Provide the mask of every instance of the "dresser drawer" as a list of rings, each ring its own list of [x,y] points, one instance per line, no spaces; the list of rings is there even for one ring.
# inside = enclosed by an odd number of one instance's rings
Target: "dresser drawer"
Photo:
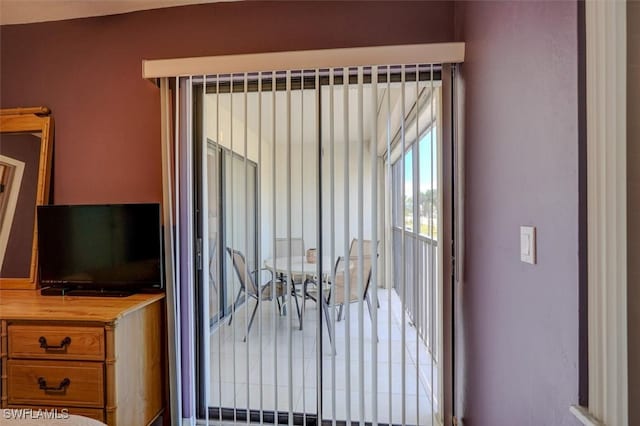
[[[21,360],[9,359],[7,363],[7,392],[8,404],[47,405],[70,407],[72,406],[100,408],[104,406],[104,381],[103,364],[94,362]]]
[[[77,360],[103,360],[105,351],[104,329],[99,327],[61,326],[27,325],[13,324],[8,326],[8,342],[9,358],[31,358]]]

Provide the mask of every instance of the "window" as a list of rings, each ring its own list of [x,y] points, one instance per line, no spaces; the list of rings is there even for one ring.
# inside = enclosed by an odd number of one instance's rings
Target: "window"
[[[437,159],[437,142],[436,138],[437,130],[434,126],[420,139],[418,148],[419,164],[419,191],[418,214],[420,223],[419,234],[435,240],[437,240],[437,201],[438,197],[437,170],[433,167],[434,163]]]

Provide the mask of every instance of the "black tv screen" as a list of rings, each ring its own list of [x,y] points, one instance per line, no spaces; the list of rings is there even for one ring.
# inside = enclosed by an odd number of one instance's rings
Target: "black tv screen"
[[[115,204],[111,205],[71,205],[39,206],[37,210],[40,287],[64,288],[71,290],[120,290],[132,292],[143,290],[159,290],[163,288],[161,261],[162,257],[162,242],[159,204]]]

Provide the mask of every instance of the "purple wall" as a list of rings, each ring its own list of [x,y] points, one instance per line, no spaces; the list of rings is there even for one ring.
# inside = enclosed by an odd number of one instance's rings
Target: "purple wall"
[[[385,45],[451,41],[453,37],[453,6],[452,2],[348,1],[264,2],[228,2],[154,10],[110,16],[36,24],[0,26],[0,107],[45,105],[51,108],[56,122],[54,173],[54,202],[61,203],[145,202],[161,200],[159,89],[141,78],[142,59],[150,59],[376,45]]]
[[[579,174],[578,147],[578,3],[568,2],[472,2],[456,4],[456,36],[466,42],[467,57],[461,71],[466,82],[467,203],[467,281],[465,289],[468,349],[466,426],[532,425],[576,425],[580,423],[569,413],[569,406],[578,402]],[[519,229],[521,225],[536,225],[538,237],[538,263],[532,266],[519,261]]]
[[[640,209],[640,119],[640,57],[640,2],[631,2],[627,2],[627,25],[628,35],[627,56],[628,60],[627,77],[627,105],[628,159],[627,163],[628,179],[628,284],[628,321],[629,413],[629,425],[640,425],[640,370],[640,366],[637,362],[640,358],[640,302],[640,263],[636,261],[640,256],[640,217],[638,213]]]

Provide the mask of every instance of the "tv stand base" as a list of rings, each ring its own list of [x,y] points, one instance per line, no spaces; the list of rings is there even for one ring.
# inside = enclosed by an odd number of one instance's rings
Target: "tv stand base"
[[[72,287],[45,287],[40,290],[40,294],[44,296],[71,296],[94,297],[126,297],[135,293],[123,290],[111,290],[89,289],[76,289]]]

